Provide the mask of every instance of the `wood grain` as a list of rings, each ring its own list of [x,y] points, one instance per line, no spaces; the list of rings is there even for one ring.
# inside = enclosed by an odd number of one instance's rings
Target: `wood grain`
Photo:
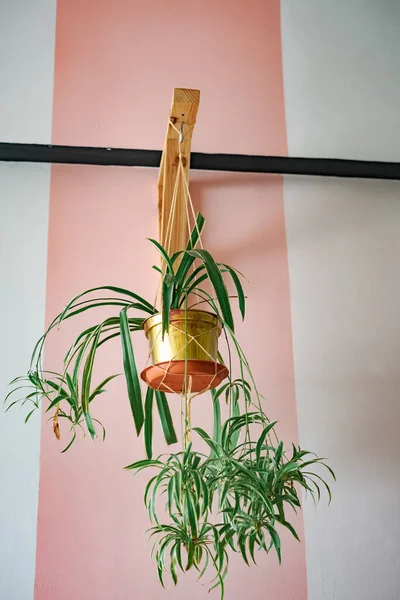
[[[186,210],[188,199],[187,190],[182,177],[178,177],[178,183],[175,209],[170,223],[171,208],[175,185],[177,178],[179,164],[181,160],[186,180],[189,181],[190,158],[192,134],[196,119],[200,98],[200,90],[175,88],[172,101],[164,147],[161,161],[158,181],[159,211],[159,241],[167,250],[170,255],[185,247],[188,235],[187,216]],[[178,141],[182,130],[182,137],[181,143]]]

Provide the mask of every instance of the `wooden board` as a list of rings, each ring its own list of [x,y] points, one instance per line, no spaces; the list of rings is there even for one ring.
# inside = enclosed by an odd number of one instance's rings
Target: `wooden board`
[[[167,250],[170,255],[179,250],[184,249],[188,238],[187,215],[187,206],[188,198],[187,189],[182,177],[177,177],[179,162],[181,160],[187,183],[189,179],[190,158],[192,134],[196,119],[200,97],[200,91],[191,89],[175,88],[173,96],[166,137],[161,162],[158,182],[159,210],[159,241]],[[175,206],[172,217],[171,210],[173,198],[176,193]]]

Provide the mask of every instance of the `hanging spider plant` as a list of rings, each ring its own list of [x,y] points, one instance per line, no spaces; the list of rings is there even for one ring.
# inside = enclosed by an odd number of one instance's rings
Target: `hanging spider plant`
[[[13,381],[13,388],[6,398],[8,408],[19,403],[31,405],[26,422],[44,399],[47,412],[53,411],[53,432],[60,438],[59,419],[68,424],[72,435],[63,451],[68,450],[76,438],[78,429],[87,430],[93,439],[101,429],[104,438],[106,429],[91,415],[94,401],[117,374],[111,374],[98,384],[93,384],[93,370],[99,348],[114,338],[120,339],[127,392],[137,436],[143,432],[146,458],[127,467],[135,472],[150,468],[159,469],[147,484],[144,499],[153,526],[150,532],[160,580],[164,586],[164,573],[169,573],[176,585],[179,573],[195,568],[201,578],[212,569],[215,574],[210,587],[219,587],[223,598],[230,553],[239,551],[245,563],[256,562],[256,554],[274,549],[281,562],[280,530],[287,528],[297,540],[297,534],[285,515],[288,508],[295,511],[301,506],[299,490],[303,489],[319,501],[321,484],[331,496],[329,485],[313,468],[320,463],[335,477],[330,468],[318,457],[293,445],[290,455],[276,436],[274,426],[263,411],[263,398],[259,393],[247,359],[236,337],[231,300],[226,283],[227,278],[232,283],[241,316],[245,317],[245,298],[239,274],[233,267],[215,261],[211,254],[201,247],[200,237],[205,219],[199,213],[185,249],[170,256],[158,242],[151,240],[161,255],[162,267],[154,266],[161,279],[160,309],[133,291],[114,286],[103,286],[90,289],[72,299],[61,313],[55,317],[34,348],[28,375]],[[156,408],[167,445],[178,442],[166,394],[162,386],[148,387],[143,399],[131,333],[150,330],[149,323],[158,322],[161,343],[173,337],[177,311],[183,328],[182,346],[184,369],[181,392],[184,417],[182,451],[153,459],[153,417]],[[213,436],[198,428],[193,428],[207,453],[193,450],[190,406],[193,395],[187,372],[191,342],[198,343],[198,334],[189,337],[189,313],[194,309],[191,301],[209,310],[216,324],[214,345],[210,358],[223,364],[227,381],[211,391],[214,425]],[[117,312],[81,332],[66,353],[60,374],[43,370],[43,355],[48,335],[66,320],[102,306]],[[218,353],[217,338],[222,331],[226,342],[227,361]],[[229,416],[224,423],[221,418],[220,399],[225,399]],[[232,353],[238,357],[239,373],[235,379],[232,373]],[[212,378],[208,387],[214,386]]]

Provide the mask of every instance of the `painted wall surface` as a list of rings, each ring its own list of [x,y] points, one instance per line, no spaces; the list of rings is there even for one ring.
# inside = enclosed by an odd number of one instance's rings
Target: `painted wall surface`
[[[93,413],[107,426],[107,441],[91,444],[88,439],[78,440],[67,454],[60,456],[59,451],[69,440],[67,428],[61,424],[62,445],[56,441],[48,424],[43,423],[36,586],[36,599],[66,599],[73,598],[100,599],[112,597],[123,600],[130,595],[140,598],[184,598],[188,595],[199,600],[208,597],[208,587],[197,584],[193,575],[189,575],[174,589],[171,585],[166,593],[160,589],[145,532],[149,522],[141,500],[147,476],[133,477],[121,468],[143,455],[143,443],[135,437],[123,379],[109,386],[109,394],[101,396]],[[158,258],[145,237],[156,235],[156,172],[144,170],[91,168],[55,166],[52,174],[48,278],[48,317],[63,307],[67,299],[88,286],[112,283],[130,287],[151,300],[155,296],[156,281],[149,268]],[[271,397],[270,410],[281,422],[280,431],[286,440],[297,439],[291,343],[287,261],[283,214],[282,180],[260,177],[256,182],[229,176],[198,177],[193,175],[193,195],[209,221],[206,245],[222,259],[234,262],[252,280],[247,327],[238,331],[251,360],[261,389],[265,389]],[[251,572],[235,556],[227,586],[227,597],[252,599],[261,596],[267,585],[273,597],[293,600],[306,599],[305,548],[284,534],[284,565],[279,569],[275,559],[260,561],[260,568]],[[49,367],[59,363],[62,351],[83,326],[93,324],[103,316],[82,317],[74,327],[64,327],[51,339],[48,349]],[[96,380],[106,373],[120,372],[120,350],[117,344],[101,353]],[[217,236],[217,219],[230,209],[243,216],[243,193],[250,199],[245,231],[240,220],[232,219],[231,227]],[[207,398],[199,398],[192,412],[209,431],[211,424]],[[146,363],[146,342],[139,334],[135,339],[138,349],[138,365]],[[262,352],[251,342],[255,332],[268,348]],[[159,439],[157,451],[164,450],[161,433],[157,428]],[[174,418],[179,423],[179,404],[177,400]],[[295,523],[302,536],[302,517]],[[238,248],[238,239],[243,239],[243,246]],[[71,248],[71,230],[75,241]],[[270,299],[266,306],[265,295]],[[249,247],[249,237],[254,245]]]
[[[0,163],[0,311],[2,315],[2,345],[0,367],[0,388],[3,399],[8,390],[6,386],[15,376],[26,372],[33,344],[41,334],[45,319],[45,298],[50,169],[50,165],[31,165]],[[1,0],[0,8],[0,141],[49,143],[51,139],[51,128],[56,0],[40,0],[34,3],[24,0]],[[35,565],[39,475],[40,415],[35,413],[28,425],[24,424],[25,412],[15,408],[6,413],[0,411],[0,598],[6,600],[31,600],[33,596]]]
[[[121,0],[113,4],[93,2],[58,2],[53,123],[53,142],[87,145],[128,146],[161,147],[173,86],[199,87],[203,95],[193,149],[286,154],[280,38],[279,2],[270,2],[266,11],[264,2],[203,2],[192,9],[189,21],[183,1],[146,5]],[[88,600],[139,598],[207,598],[209,586],[196,584],[191,573],[176,588],[161,592],[145,532],[148,522],[142,499],[145,475],[134,479],[121,468],[143,455],[142,441],[136,441],[122,380],[110,386],[110,394],[100,399],[97,412],[109,431],[105,444],[78,441],[68,454],[60,456],[50,428],[43,424],[36,581],[36,600],[81,598]],[[157,257],[145,237],[157,235],[156,171],[53,166],[52,170],[47,301],[47,320],[57,313],[71,296],[88,287],[112,283],[131,288],[152,299],[157,289],[151,266]],[[287,254],[284,225],[282,177],[249,178],[218,174],[203,176],[192,174],[194,200],[210,222],[207,237],[211,251],[246,272],[253,282],[247,327],[241,334],[261,386],[272,396],[271,409],[281,421],[281,432],[286,440],[297,440]],[[276,600],[306,600],[305,548],[285,534],[285,563],[279,570],[275,559],[261,561],[262,567],[250,573],[237,557],[233,558],[226,596],[250,600],[261,596],[267,587]],[[61,351],[72,338],[74,326],[68,326],[49,342],[48,367],[61,359]],[[102,373],[120,371],[120,350],[117,346],[101,354]],[[210,37],[204,52],[181,54],[182,44],[201,45],[206,24]],[[194,408],[209,430],[211,415],[201,398]],[[257,136],[245,115],[247,106],[257,123]],[[94,315],[81,317],[79,327],[93,323]],[[142,361],[146,363],[145,339],[139,339]],[[230,226],[222,231],[220,223],[229,213]],[[295,523],[302,536],[303,527],[301,514]],[[252,344],[254,330],[259,334],[259,346]],[[67,443],[66,430],[62,428],[63,443]]]
[[[327,511],[323,504],[316,509],[310,501],[305,503],[305,519],[309,600],[395,600],[400,597],[400,516],[399,512],[400,474],[396,461],[400,448],[397,426],[399,419],[399,320],[400,286],[398,278],[400,259],[400,183],[388,182],[285,177],[285,216],[289,257],[296,392],[300,443],[330,457],[339,479],[334,489],[334,501]],[[295,156],[324,156],[395,161],[400,160],[400,45],[399,40],[400,4],[389,0],[377,3],[367,0],[328,2],[283,0],[281,4],[285,99],[289,154]]]

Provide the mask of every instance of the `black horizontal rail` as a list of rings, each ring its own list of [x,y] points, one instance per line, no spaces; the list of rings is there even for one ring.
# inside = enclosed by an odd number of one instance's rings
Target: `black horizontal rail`
[[[198,170],[296,175],[382,179],[400,180],[400,163],[324,158],[308,158],[265,156],[229,154],[213,154],[193,152],[191,156],[191,167]],[[0,161],[52,163],[114,166],[159,167],[162,151],[154,150],[48,145],[32,144],[0,143]]]

